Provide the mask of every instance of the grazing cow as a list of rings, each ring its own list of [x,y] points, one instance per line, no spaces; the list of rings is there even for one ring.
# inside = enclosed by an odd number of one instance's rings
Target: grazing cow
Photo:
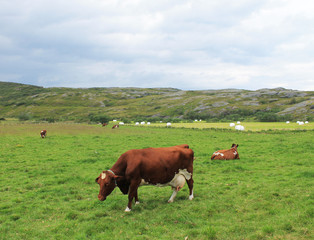
[[[238,154],[237,147],[240,145],[232,144],[231,149],[225,150],[219,150],[213,153],[211,160],[225,160],[240,159],[239,156],[239,152]]]
[[[107,126],[109,124],[107,123],[103,123],[102,126],[103,127]]]
[[[119,128],[119,125],[114,125],[112,128],[112,129]]]
[[[40,133],[41,137],[44,138],[46,137],[47,131],[46,130],[42,130]]]
[[[133,149],[122,154],[115,164],[108,170],[103,172],[94,180],[100,185],[100,189],[98,197],[99,201],[104,201],[117,185],[123,194],[128,194],[128,204],[125,210],[127,212],[131,211],[133,198],[137,204],[139,203],[138,196],[138,187],[144,185],[167,186],[172,186],[173,192],[168,202],[173,202],[178,192],[184,185],[187,181],[190,193],[189,197],[190,201],[194,198],[193,193],[193,167],[194,153],[187,144],[177,146],[160,148]]]

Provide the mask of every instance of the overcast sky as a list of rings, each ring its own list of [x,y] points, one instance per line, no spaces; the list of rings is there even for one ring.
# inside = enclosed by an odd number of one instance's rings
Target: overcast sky
[[[236,88],[254,90],[262,88],[270,88],[281,87],[302,90],[314,90],[314,1],[302,0],[126,0],[0,0],[0,81],[16,82],[47,87],[168,87],[190,90]]]

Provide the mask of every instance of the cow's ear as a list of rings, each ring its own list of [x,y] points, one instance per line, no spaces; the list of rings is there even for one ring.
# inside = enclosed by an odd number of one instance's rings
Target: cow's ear
[[[237,148],[239,145],[240,144],[237,144]]]

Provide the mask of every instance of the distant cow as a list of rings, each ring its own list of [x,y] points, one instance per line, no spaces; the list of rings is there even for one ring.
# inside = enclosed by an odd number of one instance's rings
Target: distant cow
[[[213,153],[211,159],[212,160],[225,160],[240,159],[239,156],[239,152],[238,154],[237,147],[240,145],[232,144],[231,149],[225,150],[219,150]]]
[[[102,126],[103,127],[107,126],[109,124],[107,123],[103,123]]]
[[[42,130],[40,133],[41,137],[44,138],[46,137],[47,131],[46,130]]]
[[[189,199],[192,200],[194,198],[193,193],[193,166],[194,154],[193,150],[189,149],[188,145],[184,144],[178,146],[159,148],[133,149],[122,154],[115,164],[108,170],[103,172],[94,180],[100,185],[100,189],[98,197],[99,201],[104,201],[117,185],[123,194],[128,194],[128,204],[125,210],[127,212],[131,211],[133,198],[137,204],[139,203],[138,196],[138,187],[144,185],[167,186],[172,186],[173,192],[168,202],[173,202],[178,192],[184,185],[186,181],[189,188]]]
[[[119,125],[114,125],[112,128],[112,129],[119,128]]]

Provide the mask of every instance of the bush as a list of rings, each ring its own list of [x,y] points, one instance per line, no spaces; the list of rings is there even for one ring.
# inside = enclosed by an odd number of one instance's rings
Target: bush
[[[18,117],[19,121],[26,121],[31,119],[31,116],[27,113],[20,113],[20,115]]]
[[[108,116],[104,115],[99,115],[89,114],[89,119],[91,122],[102,123],[108,123],[112,118]]]
[[[272,112],[259,112],[256,117],[258,121],[265,122],[276,122],[280,121],[280,117],[276,114]]]

